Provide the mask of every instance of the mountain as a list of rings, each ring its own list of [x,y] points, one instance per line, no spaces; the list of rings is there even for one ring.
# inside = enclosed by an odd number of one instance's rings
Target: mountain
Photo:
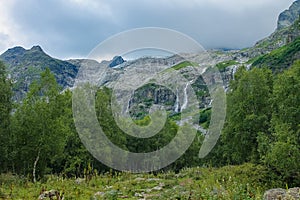
[[[120,83],[123,89],[123,93],[129,92],[132,94],[130,101],[125,109],[129,111],[130,115],[134,118],[143,118],[147,112],[148,114],[153,104],[159,104],[164,105],[167,111],[170,111],[170,114],[175,114],[179,112],[187,98],[187,88],[186,83],[182,83],[180,79],[181,76],[173,76],[169,69],[172,68],[184,77],[194,90],[200,102],[199,108],[204,108],[208,106],[210,101],[206,86],[202,77],[198,78],[195,73],[195,70],[191,67],[193,64],[184,60],[184,58],[178,55],[175,55],[164,58],[144,57],[131,61],[127,61],[117,66],[111,67],[109,63],[113,63],[115,59],[109,62],[105,61],[100,63],[96,61],[83,59],[67,60],[71,63],[85,69],[85,73],[81,74],[81,72],[77,75],[80,79],[82,75],[84,81],[88,81],[90,83],[94,83],[100,86],[105,86],[109,88],[113,88]],[[141,77],[151,77],[158,72],[160,80],[171,80],[178,84],[182,85],[177,87],[177,93],[161,85],[152,83],[142,84],[148,80]],[[192,59],[201,59],[209,64],[213,61],[205,58],[198,55]],[[130,88],[135,89],[133,93],[130,90]],[[143,85],[142,88],[138,86]]]
[[[40,46],[33,46],[31,49],[27,50],[21,47],[16,47],[9,49],[0,56],[0,60],[2,60],[6,65],[9,73],[14,83],[15,99],[17,100],[21,100],[29,89],[29,85],[31,84],[33,80],[38,80],[41,72],[47,67],[53,72],[55,76],[57,81],[62,88],[70,87],[74,84],[74,80],[78,72],[79,67],[68,62],[60,60],[53,58],[45,53]]]
[[[182,57],[177,55],[165,58],[155,58],[147,57],[141,58],[131,61],[126,61],[120,56],[116,56],[110,61],[104,61],[100,63],[94,60],[80,59],[67,60],[65,61],[53,58],[45,53],[40,46],[35,46],[27,50],[21,47],[16,47],[9,49],[0,56],[0,60],[4,61],[8,69],[10,76],[14,83],[15,99],[20,101],[27,92],[31,81],[39,79],[39,74],[47,67],[53,72],[62,89],[73,87],[80,68],[95,68],[106,72],[98,74],[91,72],[87,79],[91,79],[99,81],[98,85],[103,85],[109,87],[113,87],[115,81],[122,77],[125,70],[145,70],[152,64],[158,65],[164,69],[171,68],[178,69],[185,77],[192,76],[187,79],[197,86],[201,85],[201,80],[197,83],[196,78],[189,71],[189,64],[183,62]],[[203,59],[203,55],[192,55],[194,60],[199,60],[196,62],[207,66],[215,64],[220,70],[226,89],[229,83],[238,67],[243,66],[250,68],[255,66],[259,67],[266,66],[271,68],[275,71],[280,71],[290,66],[294,60],[299,59],[299,50],[300,22],[298,18],[300,11],[300,0],[296,0],[289,9],[281,13],[278,18],[278,28],[268,37],[259,41],[252,47],[241,50],[209,50],[210,58]],[[136,92],[140,96],[144,96],[146,93],[150,96],[156,96],[155,92],[160,91],[162,88],[149,86],[148,93],[142,91]],[[174,94],[165,91],[165,102],[174,101]],[[140,66],[146,66],[146,69],[141,69]],[[198,87],[197,92],[203,94]],[[201,106],[207,105],[207,99],[205,99],[206,104]]]

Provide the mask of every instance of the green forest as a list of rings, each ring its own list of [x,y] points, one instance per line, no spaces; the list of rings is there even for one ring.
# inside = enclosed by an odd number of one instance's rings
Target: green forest
[[[12,101],[13,91],[13,84],[7,77],[5,65],[0,62],[0,174],[0,199],[36,199],[42,189],[53,189],[64,190],[66,199],[88,199],[102,187],[107,186],[111,187],[105,195],[98,198],[111,199],[116,199],[123,195],[133,199],[137,198],[137,187],[155,187],[152,182],[138,184],[136,178],[144,179],[157,178],[165,181],[161,187],[170,188],[159,195],[174,195],[174,199],[260,199],[264,190],[276,187],[288,188],[300,185],[300,91],[300,61],[296,61],[291,67],[279,73],[264,67],[254,67],[250,70],[240,67],[231,81],[227,95],[227,112],[225,125],[217,144],[211,153],[203,159],[199,159],[198,155],[204,136],[199,132],[193,143],[181,158],[169,166],[159,171],[147,174],[134,175],[129,173],[114,171],[93,158],[83,145],[79,137],[74,124],[72,110],[72,92],[69,90],[62,92],[53,74],[47,69],[41,73],[41,78],[30,85],[28,95],[19,103]],[[178,126],[172,118],[168,118],[164,128],[155,136],[148,139],[137,139],[122,132],[115,123],[110,106],[111,96],[111,89],[104,87],[97,89],[96,98],[96,105],[97,116],[108,138],[115,144],[132,152],[148,152],[164,146],[172,139],[178,130]],[[209,112],[201,112],[200,123],[209,123]],[[149,123],[150,118],[147,116],[142,119],[136,120],[135,123],[142,126]],[[177,185],[181,186],[184,193],[171,191]],[[84,179],[84,186],[75,184],[74,179]],[[122,189],[121,183],[131,189]]]

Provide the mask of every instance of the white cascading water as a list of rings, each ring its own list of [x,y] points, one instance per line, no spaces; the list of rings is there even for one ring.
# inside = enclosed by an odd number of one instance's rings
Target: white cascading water
[[[177,114],[180,110],[179,109],[179,95],[178,88],[176,88],[176,96],[175,107],[175,111]]]
[[[181,108],[181,113],[185,108],[186,110],[186,108],[188,104],[188,97],[187,90],[189,83],[186,83],[186,85],[184,89],[184,100],[183,104]]]
[[[234,80],[234,76],[238,68],[238,66],[236,65],[234,65],[232,71],[232,75]]]

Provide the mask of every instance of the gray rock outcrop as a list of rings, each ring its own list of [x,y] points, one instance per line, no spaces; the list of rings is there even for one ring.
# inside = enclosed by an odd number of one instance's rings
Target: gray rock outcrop
[[[281,188],[271,189],[265,192],[263,199],[264,200],[299,200],[300,198],[300,187],[294,187],[296,188],[291,188],[287,190]]]
[[[290,6],[288,10],[286,10],[279,15],[277,25],[277,30],[285,28],[291,25],[299,18],[300,10],[300,1],[298,0],[297,0]]]
[[[120,56],[115,56],[111,62],[110,61],[109,67],[111,67],[111,68],[119,65],[125,62],[125,60]]]

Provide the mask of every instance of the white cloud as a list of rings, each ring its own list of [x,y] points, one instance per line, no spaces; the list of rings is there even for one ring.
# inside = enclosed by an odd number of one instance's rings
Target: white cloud
[[[223,47],[234,48],[241,48],[252,45],[258,40],[270,34],[275,28],[278,14],[290,6],[293,0],[179,0],[64,0],[28,0],[24,1],[20,0],[0,0],[0,53],[13,46],[20,45],[30,49],[30,46],[40,44],[50,55],[62,58],[69,57],[73,57],[77,55],[87,55],[89,51],[99,43],[108,37],[119,32],[133,28],[149,26],[163,27],[177,30],[189,35],[206,47],[211,48]]]
[[[6,50],[6,49],[17,45],[28,46],[29,42],[26,34],[22,32],[19,25],[15,23],[14,22],[11,16],[13,11],[14,6],[16,2],[15,0],[10,0],[12,1],[0,1],[0,52],[2,52]]]

